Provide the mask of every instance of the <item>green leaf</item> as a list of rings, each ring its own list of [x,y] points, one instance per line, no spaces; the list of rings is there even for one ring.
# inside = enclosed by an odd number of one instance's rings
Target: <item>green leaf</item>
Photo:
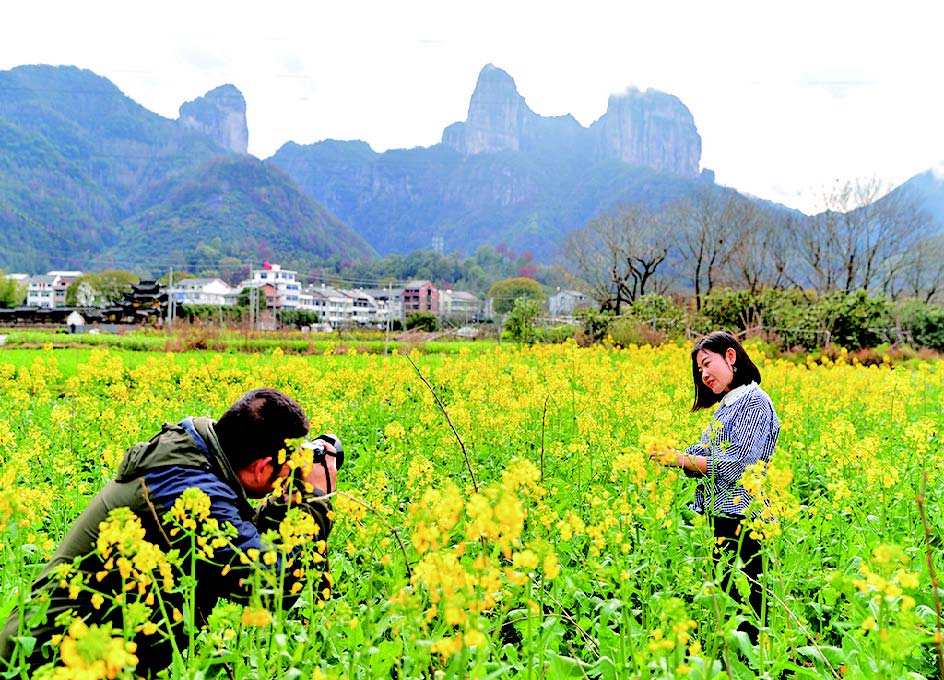
[[[548,663],[547,670],[547,677],[556,678],[582,678],[586,676],[585,668],[585,664],[576,659],[560,655],[554,652],[549,651],[544,655]]]
[[[738,648],[743,655],[752,665],[756,666],[758,661],[757,652],[746,632],[738,630],[733,630],[728,635],[737,642]]]
[[[586,669],[587,676],[594,678],[600,678],[603,680],[617,680],[619,677],[618,669],[614,661],[609,656],[601,656],[593,665]]]
[[[832,646],[804,646],[797,648],[797,652],[807,657],[823,662],[827,662],[835,667],[841,665],[847,661],[846,656],[843,650]]]
[[[20,636],[15,639],[24,652],[24,656],[29,657],[34,651],[37,640],[37,638],[33,636]]]
[[[557,617],[551,615],[541,623],[540,648],[556,651],[565,632],[564,628]]]
[[[481,680],[494,680],[501,678],[509,677],[510,673],[514,668],[514,666],[507,664],[488,664],[489,667],[495,666],[494,668],[488,672],[488,674],[481,676]]]
[[[401,640],[386,640],[381,642],[376,647],[372,647],[370,656],[371,662],[371,668],[375,676],[381,676],[390,674],[390,671],[402,655],[402,647],[403,645]]]
[[[605,626],[608,624],[609,620],[623,605],[622,601],[618,599],[613,599],[605,602],[600,606],[598,614],[599,616],[599,622],[601,626]]]

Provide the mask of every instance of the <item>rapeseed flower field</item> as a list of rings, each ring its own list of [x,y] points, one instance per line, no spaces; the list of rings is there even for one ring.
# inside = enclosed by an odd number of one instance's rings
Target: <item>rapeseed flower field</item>
[[[736,628],[748,614],[723,592],[712,556],[715,538],[706,519],[689,511],[694,482],[649,460],[650,451],[696,443],[711,412],[693,413],[689,346],[582,348],[570,344],[407,357],[328,352],[317,356],[192,354],[136,355],[97,349],[62,367],[63,350],[0,355],[0,526],[3,537],[0,586],[3,620],[27,596],[30,584],[86,502],[113,476],[124,449],[188,415],[217,417],[245,391],[261,385],[282,389],[304,405],[315,432],[336,431],[348,452],[333,501],[335,526],[326,546],[304,514],[289,514],[269,550],[243,559],[268,564],[299,545],[307,548],[286,571],[299,602],[286,613],[264,601],[219,604],[205,622],[194,621],[188,607],[160,609],[171,591],[187,596],[186,563],[148,543],[134,517],[114,513],[101,533],[98,550],[126,586],[116,603],[98,595],[101,607],[123,607],[126,631],[64,620],[58,663],[45,674],[52,678],[133,678],[137,658],[127,630],[160,636],[182,621],[189,629],[189,646],[180,650],[169,678],[750,678],[755,677],[940,678],[941,648],[940,585],[944,479],[944,371],[940,362],[865,367],[846,359],[801,362],[763,358],[760,347],[748,345],[783,424],[779,444],[769,467],[748,469],[743,484],[756,499],[753,531],[763,544],[766,623],[756,647]],[[178,532],[191,538],[193,560],[227,544],[227,527],[208,521],[208,500],[188,491],[172,510]],[[96,587],[64,569],[57,577],[77,591]],[[275,592],[265,570],[259,570],[259,592]],[[327,601],[321,575],[326,559],[332,587]],[[151,622],[156,607],[166,625]]]

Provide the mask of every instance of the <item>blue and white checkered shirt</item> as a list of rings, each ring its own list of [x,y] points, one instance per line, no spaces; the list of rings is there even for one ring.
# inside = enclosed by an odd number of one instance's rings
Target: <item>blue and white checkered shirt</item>
[[[689,456],[706,456],[707,472],[704,476],[686,470],[687,476],[698,476],[700,479],[691,509],[701,514],[711,507],[711,514],[734,517],[744,517],[752,498],[739,482],[746,468],[762,460],[769,463],[778,439],[780,425],[770,397],[754,382],[736,388],[725,394],[713,416],[713,421],[703,433],[701,443],[688,447],[684,453]]]

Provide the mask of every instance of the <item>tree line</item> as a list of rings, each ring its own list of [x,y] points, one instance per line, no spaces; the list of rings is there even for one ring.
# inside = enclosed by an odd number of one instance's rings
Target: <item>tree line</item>
[[[939,298],[944,277],[944,237],[910,197],[898,192],[885,195],[886,187],[876,180],[854,180],[838,184],[821,197],[822,211],[812,216],[747,198],[729,189],[708,185],[686,199],[654,212],[633,204],[598,217],[571,233],[563,243],[564,266],[579,279],[602,308],[617,314],[645,294],[674,292],[691,295],[698,310],[713,291],[724,288],[742,290],[754,295],[765,289],[812,290],[822,294],[862,291],[894,300],[913,298],[929,302]]]

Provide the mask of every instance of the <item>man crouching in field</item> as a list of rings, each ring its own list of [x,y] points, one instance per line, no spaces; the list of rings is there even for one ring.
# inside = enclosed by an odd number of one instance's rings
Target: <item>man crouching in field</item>
[[[67,533],[59,548],[34,584],[31,599],[11,615],[0,637],[0,657],[12,668],[36,669],[46,664],[76,668],[88,654],[81,641],[93,629],[115,673],[134,665],[134,675],[149,677],[171,664],[175,651],[184,652],[220,597],[266,606],[278,604],[287,609],[296,599],[307,567],[317,564],[320,597],[326,597],[329,584],[322,555],[330,528],[329,501],[321,497],[335,488],[339,441],[328,434],[301,445],[317,452],[306,475],[286,462],[287,442],[308,436],[309,421],[299,403],[275,389],[261,388],[246,393],[217,420],[189,417],[127,450],[116,477],[95,496]],[[286,518],[305,518],[306,538],[275,551],[269,540]],[[255,509],[247,500],[267,498]],[[253,593],[253,581],[267,584]],[[317,547],[306,559],[302,552]]]

